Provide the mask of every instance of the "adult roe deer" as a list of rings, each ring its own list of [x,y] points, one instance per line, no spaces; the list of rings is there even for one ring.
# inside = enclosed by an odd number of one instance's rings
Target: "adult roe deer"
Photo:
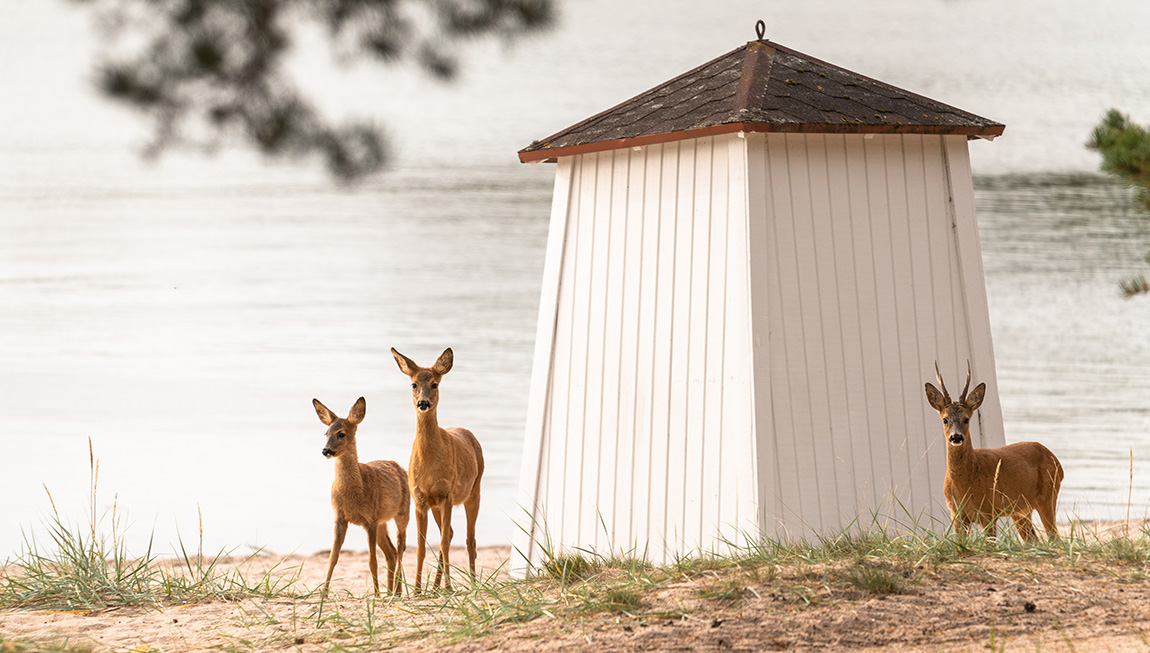
[[[363,526],[367,534],[369,553],[369,566],[375,594],[379,594],[376,546],[383,550],[388,569],[387,591],[401,594],[397,573],[402,574],[402,560],[406,545],[406,530],[410,513],[410,498],[406,471],[394,461],[378,460],[361,464],[357,457],[356,431],[366,412],[366,400],[362,397],[355,402],[346,419],[334,414],[317,399],[313,399],[313,405],[321,422],[328,426],[327,442],[321,453],[328,458],[336,457],[335,476],[331,491],[331,500],[335,518],[335,531],[324,588],[326,594],[341,551],[349,523]],[[395,520],[398,548],[392,544],[387,528],[388,520]]]
[[[986,383],[981,383],[967,395],[971,377],[969,361],[965,387],[957,401],[952,401],[945,387],[936,361],[936,378],[941,390],[928,382],[925,387],[928,403],[940,414],[947,443],[947,469],[944,484],[944,495],[952,517],[955,533],[964,534],[971,523],[978,522],[989,537],[996,537],[996,521],[999,517],[1010,516],[1024,542],[1037,539],[1031,515],[1036,509],[1050,539],[1057,539],[1056,516],[1057,498],[1064,475],[1062,466],[1054,454],[1042,444],[1035,442],[1020,442],[996,448],[974,448],[970,437],[969,426],[970,418],[983,402]]]
[[[474,581],[476,553],[475,525],[480,503],[480,489],[484,466],[482,449],[474,434],[463,428],[440,428],[437,418],[439,395],[438,387],[442,378],[453,367],[453,351],[448,347],[430,368],[424,368],[392,348],[392,353],[400,369],[412,382],[412,398],[416,411],[416,431],[408,472],[409,486],[416,506],[417,538],[417,564],[415,589],[420,590],[424,562],[429,508],[440,530],[440,556],[433,587],[437,588],[445,575],[445,588],[451,589],[449,552],[453,531],[451,525],[452,507],[460,504],[464,505],[467,521],[467,545],[471,577]]]

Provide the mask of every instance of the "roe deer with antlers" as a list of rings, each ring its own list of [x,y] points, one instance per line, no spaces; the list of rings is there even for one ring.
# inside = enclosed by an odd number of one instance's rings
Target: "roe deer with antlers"
[[[408,472],[409,483],[416,507],[417,537],[417,564],[415,588],[420,590],[424,562],[429,508],[440,530],[440,556],[433,587],[438,589],[441,579],[445,577],[445,588],[451,589],[449,552],[452,535],[451,518],[453,505],[463,504],[467,521],[467,545],[471,576],[474,581],[476,553],[475,525],[480,503],[480,487],[485,464],[479,440],[469,431],[461,428],[442,429],[438,424],[439,382],[453,367],[453,351],[447,348],[430,368],[424,368],[392,348],[392,352],[400,369],[412,382],[412,398],[416,411],[416,432]]]
[[[967,395],[971,378],[969,361],[965,387],[957,401],[951,401],[935,361],[937,388],[928,382],[924,385],[928,402],[939,413],[947,443],[947,469],[944,484],[944,495],[952,517],[955,533],[964,534],[971,523],[978,522],[990,538],[996,536],[996,520],[1000,517],[1010,516],[1024,542],[1038,538],[1030,515],[1036,509],[1051,540],[1058,537],[1056,525],[1056,506],[1061,483],[1064,475],[1062,466],[1054,454],[1042,444],[1035,442],[1020,442],[996,448],[974,448],[970,437],[969,420],[982,403],[985,395],[985,383],[981,383]]]
[[[410,513],[410,498],[406,472],[397,462],[380,460],[364,463],[358,461],[356,442],[357,427],[364,418],[366,410],[365,398],[361,397],[355,403],[346,418],[337,417],[317,399],[313,399],[313,405],[322,423],[328,426],[326,444],[322,451],[326,458],[336,458],[335,477],[330,494],[335,518],[335,531],[324,588],[326,594],[341,551],[349,523],[363,526],[367,534],[369,553],[369,566],[375,594],[379,593],[376,545],[383,551],[388,568],[387,591],[401,594],[401,588],[397,573],[402,574],[402,560],[406,545],[406,530]],[[387,528],[388,520],[395,520],[398,548],[392,544]]]

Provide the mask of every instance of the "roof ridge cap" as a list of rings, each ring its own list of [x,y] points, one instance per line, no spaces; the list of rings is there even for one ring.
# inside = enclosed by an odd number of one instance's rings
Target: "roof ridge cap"
[[[748,42],[745,47],[745,53],[741,77],[736,92],[733,109],[733,114],[737,116],[761,105],[762,95],[765,94],[766,84],[770,77],[776,50],[768,41],[761,40]]]

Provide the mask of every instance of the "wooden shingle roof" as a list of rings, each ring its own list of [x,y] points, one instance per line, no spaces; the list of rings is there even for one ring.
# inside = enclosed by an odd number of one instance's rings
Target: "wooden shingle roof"
[[[756,40],[620,104],[520,150],[519,157],[523,163],[563,156],[736,132],[869,133],[953,134],[990,138],[1003,134],[1004,125],[838,67],[766,40]]]

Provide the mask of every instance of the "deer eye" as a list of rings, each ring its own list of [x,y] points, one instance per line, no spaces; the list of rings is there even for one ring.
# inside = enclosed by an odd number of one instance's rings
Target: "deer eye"
[[[946,417],[942,418],[942,422],[945,424],[948,424],[948,418],[944,418]]]
[[[432,383],[431,386],[432,389],[436,389],[438,388],[438,384],[436,383]]]
[[[337,434],[337,438],[342,439],[346,438],[345,437],[345,433],[343,432],[338,432]]]
[[[411,387],[414,389],[416,389],[418,388],[418,384],[413,382]]]
[[[969,424],[969,418],[964,418],[964,424]]]

